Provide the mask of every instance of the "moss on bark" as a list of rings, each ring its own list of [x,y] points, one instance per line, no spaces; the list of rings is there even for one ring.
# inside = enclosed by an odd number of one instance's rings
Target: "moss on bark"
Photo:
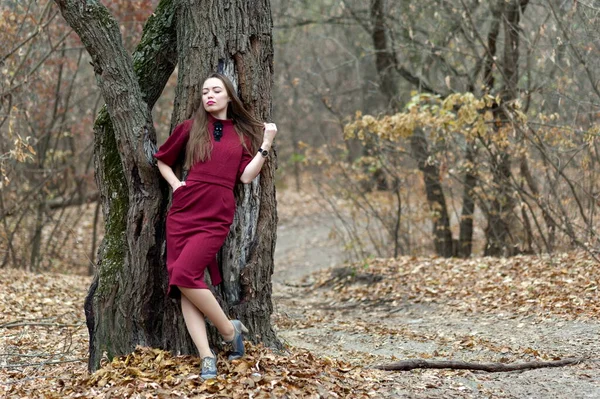
[[[126,231],[127,227],[127,216],[129,205],[127,185],[117,145],[112,123],[105,106],[103,107],[95,123],[96,141],[96,150],[101,157],[98,161],[100,170],[99,177],[102,181],[97,183],[104,185],[104,193],[107,197],[109,206],[105,211],[105,233],[101,257],[101,265],[98,270],[100,279],[97,293],[102,296],[113,286],[124,264],[127,251]]]

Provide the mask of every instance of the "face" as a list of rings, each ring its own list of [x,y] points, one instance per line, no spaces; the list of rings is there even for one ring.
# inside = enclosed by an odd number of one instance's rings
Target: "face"
[[[202,92],[202,100],[204,108],[207,112],[211,113],[212,115],[221,119],[225,119],[229,98],[223,82],[217,78],[209,78],[204,82]]]

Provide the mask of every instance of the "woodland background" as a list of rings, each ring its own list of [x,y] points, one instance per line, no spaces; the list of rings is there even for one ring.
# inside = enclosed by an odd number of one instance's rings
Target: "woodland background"
[[[409,299],[447,294],[451,297],[489,293],[492,309],[516,309],[597,320],[598,202],[600,74],[599,5],[594,1],[545,0],[451,1],[301,1],[273,0],[275,71],[272,115],[281,132],[277,139],[278,191],[295,198],[293,215],[316,214],[332,220],[329,245],[344,253],[340,260],[358,261],[332,278],[316,277],[318,284],[335,286],[341,300],[361,302],[369,297],[362,289],[346,288],[340,281],[352,284],[366,278],[382,302],[397,304],[403,290],[383,284],[398,272],[404,277],[418,275],[424,280],[410,282]],[[89,56],[52,1],[0,1],[0,269],[91,276],[102,233],[102,214],[93,174],[93,122],[103,102],[95,83]],[[118,20],[125,45],[131,52],[140,39],[142,26],[159,1],[104,1]],[[160,144],[168,137],[176,79],[175,74],[152,112]],[[494,271],[497,284],[452,292],[452,279],[431,285],[431,273],[473,275],[473,282],[487,281],[481,270]],[[499,288],[509,279],[533,281],[522,297]],[[415,269],[390,259],[428,259],[459,257],[465,261],[419,260]],[[351,366],[324,361],[323,365],[345,374]],[[488,306],[475,299],[468,307],[474,313]],[[549,360],[567,352],[531,354]],[[550,298],[541,305],[532,303],[533,298]],[[484,255],[498,257],[497,261],[475,259]],[[279,328],[290,323],[286,318],[277,320]],[[559,265],[579,265],[568,272]],[[303,361],[314,362],[310,355],[302,354]]]
[[[277,147],[280,185],[299,191],[314,190],[339,212],[338,236],[355,258],[435,253],[440,256],[499,255],[552,252],[580,248],[593,252],[597,244],[598,167],[597,116],[600,91],[598,87],[598,10],[593,2],[549,1],[450,2],[320,1],[273,1],[276,83],[274,87],[273,118],[283,131]],[[91,123],[103,101],[95,87],[88,55],[50,1],[3,1],[1,20],[0,146],[2,175],[0,240],[0,265],[42,271],[69,264],[80,272],[93,264],[102,226],[93,176]],[[140,37],[142,25],[157,1],[111,1],[106,3],[118,18],[126,45],[131,50]],[[168,137],[175,76],[153,111],[160,144]],[[81,225],[92,223],[92,237],[80,233]],[[77,252],[63,250],[65,242],[78,242]]]

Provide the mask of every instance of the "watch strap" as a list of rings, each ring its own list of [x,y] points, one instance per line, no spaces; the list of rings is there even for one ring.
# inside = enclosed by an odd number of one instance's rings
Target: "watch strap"
[[[258,150],[258,154],[259,153],[265,158],[267,157],[269,153],[268,150],[265,150],[261,148],[259,148]]]

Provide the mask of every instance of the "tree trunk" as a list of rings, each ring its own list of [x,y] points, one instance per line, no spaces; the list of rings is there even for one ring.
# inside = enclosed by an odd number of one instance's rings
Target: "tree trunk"
[[[199,0],[182,0],[178,12],[179,77],[173,119],[173,125],[190,117],[201,104],[202,85],[205,78],[212,72],[221,72],[228,76],[237,88],[238,94],[246,107],[260,119],[268,121],[271,113],[271,94],[273,67],[272,23],[269,0],[257,0],[251,3],[240,0],[207,3]],[[274,153],[263,167],[262,175],[250,185],[240,185],[236,190],[236,213],[230,234],[219,255],[223,281],[215,292],[226,314],[233,318],[241,319],[250,330],[250,339],[255,342],[263,342],[267,345],[281,347],[270,323],[272,309],[271,296],[272,292],[271,279],[274,268],[273,258],[276,235],[277,214],[274,184],[275,158]],[[222,340],[215,329],[211,328],[210,334],[214,345]]]
[[[450,220],[445,200],[443,188],[440,183],[439,169],[436,165],[427,162],[429,156],[427,139],[422,131],[415,131],[411,137],[411,151],[413,156],[417,161],[424,178],[428,202],[434,213],[433,224],[434,245],[436,252],[439,256],[449,257],[453,256],[453,241],[450,226]],[[370,15],[372,27],[371,37],[376,51],[376,65],[379,77],[380,89],[387,99],[391,110],[397,113],[399,106],[397,95],[400,76],[394,52],[388,43],[385,22],[384,0],[371,0]],[[415,81],[408,79],[413,83]]]
[[[475,201],[473,192],[476,187],[478,179],[476,172],[476,154],[477,150],[475,145],[471,143],[467,143],[466,156],[466,160],[469,166],[465,173],[465,179],[463,189],[463,195],[459,234],[458,248],[456,250],[458,257],[467,258],[471,255],[473,242]]]
[[[510,220],[513,215],[514,201],[511,195],[512,193],[510,182],[511,170],[511,160],[509,155],[505,151],[501,150],[493,158],[491,163],[492,169],[494,198],[491,201],[488,216],[488,224],[485,230],[486,238],[486,244],[484,252],[484,256],[512,256],[517,252],[511,231],[511,224]]]
[[[552,253],[555,248],[557,226],[554,220],[549,213],[547,205],[540,193],[540,189],[537,181],[533,176],[530,169],[527,157],[524,154],[521,158],[520,167],[520,172],[522,177],[526,182],[534,198],[538,201],[538,205],[542,213],[547,230],[547,240],[544,236],[544,233],[540,228],[539,233],[543,240],[548,253]]]
[[[493,181],[495,192],[494,198],[491,202],[488,217],[488,225],[486,229],[486,244],[484,255],[489,256],[513,255],[519,252],[518,244],[511,231],[513,214],[514,202],[512,195],[513,190],[511,182],[512,175],[511,168],[512,160],[506,151],[497,145],[497,152],[491,158]],[[503,65],[502,69],[504,82],[502,93],[503,107],[512,106],[511,102],[519,98],[517,89],[519,73],[518,63],[519,55],[519,35],[520,31],[519,24],[521,16],[528,4],[528,0],[512,0],[509,4],[505,4],[505,9],[499,8],[502,13],[501,17],[504,24],[505,39]],[[502,123],[507,123],[508,119],[504,113],[503,108],[497,108],[495,117]]]
[[[399,108],[398,95],[398,91],[399,75],[397,69],[396,58],[393,49],[391,49],[387,39],[387,30],[385,24],[385,19],[384,0],[371,0],[370,16],[372,27],[371,37],[375,48],[376,65],[379,77],[380,89],[387,99],[389,108],[397,112]]]
[[[176,351],[189,352],[191,348],[177,306],[165,298],[166,281],[163,255],[165,199],[160,190],[157,170],[148,161],[146,151],[148,141],[155,139],[150,110],[174,69],[175,49],[174,3],[169,0],[160,3],[154,15],[147,23],[142,41],[132,59],[123,48],[117,23],[103,6],[95,1],[56,0],[64,17],[78,34],[92,58],[96,79],[106,103],[95,124],[95,166],[105,222],[105,236],[99,251],[96,273],[85,303],[86,320],[90,335],[89,370],[97,369],[104,352],[109,357],[131,352],[137,345],[160,346]]]
[[[90,0],[84,5],[75,1],[56,1],[64,17],[77,33],[91,56],[97,81],[107,105],[100,113],[95,124],[94,155],[97,181],[102,201],[105,224],[105,237],[99,250],[97,270],[85,303],[86,320],[90,336],[89,370],[97,369],[104,352],[110,357],[129,352],[137,345],[158,346],[165,341],[186,342],[181,335],[178,340],[169,340],[179,330],[173,326],[156,320],[163,317],[177,320],[174,306],[164,301],[164,266],[161,262],[160,243],[164,234],[161,213],[165,208],[159,188],[157,171],[147,162],[144,150],[144,140],[155,139],[150,110],[152,102],[145,102],[141,90],[134,72],[133,62],[122,46],[117,23],[101,4]],[[160,15],[159,11],[172,6],[169,2],[162,2],[153,21],[172,16],[173,11]],[[157,87],[157,82],[142,75],[144,88]],[[149,62],[161,62],[151,53],[146,53]],[[154,68],[147,74],[156,77],[160,68]],[[142,62],[135,62],[140,74]],[[149,47],[138,49],[138,53],[148,50]],[[167,78],[172,72],[175,65],[171,65]],[[164,85],[158,85],[161,91]]]
[[[411,151],[417,162],[419,169],[423,173],[425,181],[426,196],[432,212],[434,245],[437,256],[450,257],[454,256],[453,240],[445,197],[439,178],[439,168],[435,162],[430,162],[429,152],[426,139],[423,132],[419,129],[415,129],[410,138]]]
[[[188,1],[162,0],[145,27],[143,37],[132,58],[124,51],[116,21],[98,1],[55,0],[66,20],[78,34],[91,56],[97,81],[106,103],[95,124],[95,167],[105,221],[105,237],[99,250],[97,270],[85,303],[86,319],[90,335],[90,371],[97,368],[104,352],[110,357],[131,352],[138,345],[160,347],[179,353],[195,353],[195,348],[185,329],[178,302],[166,298],[167,277],[164,262],[164,219],[168,203],[167,188],[155,167],[148,162],[155,138],[150,111],[173,71],[178,58],[177,47],[186,50],[178,56],[182,63],[174,116],[174,123],[190,115],[200,96],[200,77],[218,65],[235,67],[242,98],[259,117],[265,119],[269,112],[272,67],[271,20],[268,1],[250,11],[243,5],[229,5],[226,10],[219,9],[219,1],[213,6],[195,5]],[[271,286],[276,218],[273,179],[274,163],[270,162],[265,168],[261,180],[246,188],[237,200],[241,205],[232,229],[233,235],[224,247],[223,263],[225,310],[235,317],[241,318],[251,330],[253,340],[280,346],[270,325],[271,303]],[[208,42],[204,40],[207,36],[197,36],[198,48],[186,39],[206,29],[222,30]],[[205,62],[206,69],[197,71],[201,61]],[[229,55],[220,60],[215,54]],[[182,18],[177,28],[176,17]],[[219,52],[211,46],[216,43]]]

